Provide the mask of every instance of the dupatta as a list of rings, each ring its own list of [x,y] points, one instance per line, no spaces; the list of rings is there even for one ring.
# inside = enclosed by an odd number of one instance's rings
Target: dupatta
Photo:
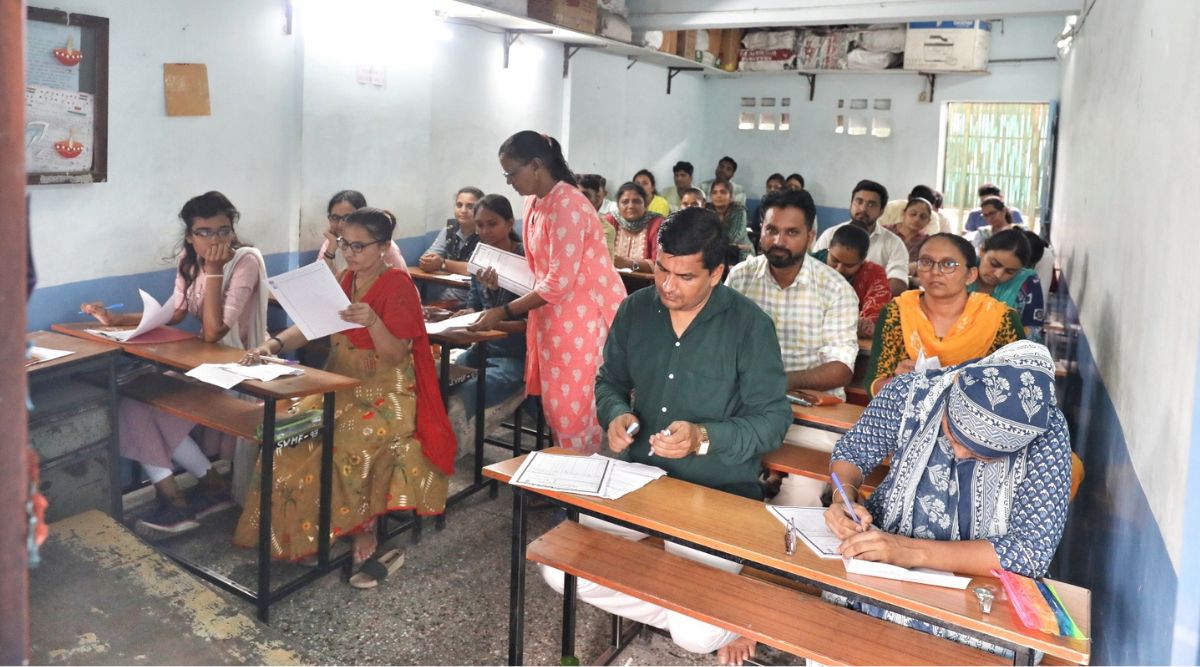
[[[989,351],[1008,310],[1007,306],[990,296],[979,293],[970,294],[963,312],[945,337],[938,339],[932,323],[920,308],[922,290],[909,290],[895,298],[899,311],[904,344],[909,358],[916,359],[923,350],[926,357],[938,357],[942,367],[958,364],[985,356]]]

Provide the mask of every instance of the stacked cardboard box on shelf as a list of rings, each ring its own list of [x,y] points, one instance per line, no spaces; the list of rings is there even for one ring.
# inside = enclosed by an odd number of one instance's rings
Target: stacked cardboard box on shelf
[[[592,34],[596,33],[598,11],[597,0],[528,0],[528,6],[527,15],[531,18],[551,23],[579,32]]]

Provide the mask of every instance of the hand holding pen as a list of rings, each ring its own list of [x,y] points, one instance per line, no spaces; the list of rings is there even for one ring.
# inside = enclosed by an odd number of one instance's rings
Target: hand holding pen
[[[826,525],[835,535],[841,539],[869,530],[872,520],[870,513],[864,506],[852,502],[836,473],[831,475],[836,497],[825,513]]]
[[[675,421],[659,432],[651,435],[649,440],[651,454],[671,459],[683,458],[691,454],[699,445],[700,441],[698,428],[689,422],[683,421]]]
[[[632,413],[626,413],[614,418],[609,425],[607,434],[609,447],[614,453],[619,453],[625,450],[634,441],[634,437],[640,428],[638,417]]]

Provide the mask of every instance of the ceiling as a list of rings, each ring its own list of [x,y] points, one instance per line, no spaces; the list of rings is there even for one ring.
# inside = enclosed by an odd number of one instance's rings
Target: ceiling
[[[1079,13],[1084,0],[752,0],[710,0],[706,2],[679,0],[627,0],[631,24],[635,29],[652,30],[886,23],[926,20],[959,19],[998,19],[1023,16],[1065,15]]]

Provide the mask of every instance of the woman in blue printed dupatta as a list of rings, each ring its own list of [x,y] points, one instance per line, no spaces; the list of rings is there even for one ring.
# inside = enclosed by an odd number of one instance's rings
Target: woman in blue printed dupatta
[[[1044,345],[1019,340],[984,358],[936,372],[907,374],[892,381],[874,398],[856,425],[839,440],[832,455],[831,469],[842,481],[863,526],[856,525],[838,502],[825,513],[827,526],[841,538],[843,556],[909,567],[926,567],[970,575],[987,575],[996,567],[1030,577],[1044,576],[1061,537],[1069,500],[1072,458],[1066,421],[1054,401],[1054,363]],[[1005,649],[866,604],[841,601],[866,613],[1002,654]],[[865,474],[891,455],[890,473],[862,505],[857,490]]]

